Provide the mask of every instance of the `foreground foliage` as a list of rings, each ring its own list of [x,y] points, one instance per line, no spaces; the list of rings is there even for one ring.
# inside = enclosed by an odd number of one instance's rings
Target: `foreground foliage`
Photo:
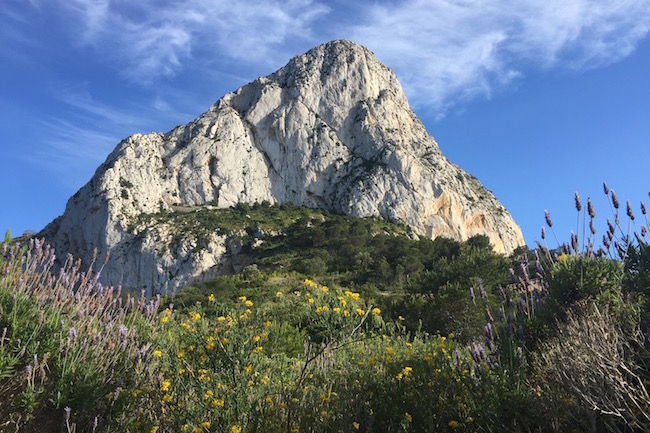
[[[55,253],[35,239],[25,246],[3,242],[0,269],[0,431],[264,432],[477,431],[646,431],[650,428],[648,350],[646,319],[650,253],[645,238],[647,219],[633,242],[618,221],[618,202],[611,201],[616,216],[602,249],[594,252],[594,232],[579,245],[576,238],[552,251],[546,246],[516,253],[517,266],[490,251],[485,239],[475,238],[464,244],[446,240],[416,241],[389,229],[377,231],[379,221],[352,221],[310,214],[311,210],[291,209],[268,220],[285,228],[269,237],[257,253],[256,266],[185,291],[175,298],[146,300],[97,283],[99,272],[84,271],[70,256],[61,270],[51,273]],[[322,266],[312,280],[302,259],[321,256]],[[245,222],[252,208],[241,208],[228,224]],[[401,262],[394,250],[420,257],[415,265]],[[583,214],[593,218],[590,204]]]

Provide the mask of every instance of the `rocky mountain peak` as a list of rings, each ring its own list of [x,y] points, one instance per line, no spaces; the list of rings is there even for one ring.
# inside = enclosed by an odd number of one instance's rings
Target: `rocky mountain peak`
[[[65,213],[41,232],[61,252],[69,252],[88,261],[95,247],[102,254],[112,251],[102,277],[108,282],[150,292],[178,288],[190,282],[221,272],[228,239],[216,235],[199,246],[194,239],[175,237],[173,227],[137,226],[140,216],[160,212],[182,212],[210,205],[222,208],[241,203],[269,202],[281,204],[289,202],[355,216],[378,216],[408,224],[417,235],[429,237],[448,236],[462,241],[475,234],[487,234],[496,250],[508,253],[524,243],[521,232],[503,206],[477,180],[447,160],[411,110],[395,75],[366,48],[349,41],[332,41],[291,59],[285,67],[227,94],[196,119],[165,134],[133,135],[120,143],[88,183],[69,200]]]

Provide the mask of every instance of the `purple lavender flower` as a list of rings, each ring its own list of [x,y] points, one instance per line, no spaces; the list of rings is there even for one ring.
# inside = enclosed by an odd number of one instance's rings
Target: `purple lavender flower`
[[[64,409],[65,413],[65,420],[67,424],[69,421],[71,410],[72,409],[68,406],[67,405]]]
[[[480,295],[482,298],[487,299],[487,294],[483,286],[482,281],[479,277],[478,282],[478,283]]]
[[[551,227],[553,226],[548,210],[545,210],[545,219],[548,226]]]
[[[611,190],[611,193],[612,203],[615,209],[618,209],[619,207],[619,202],[615,193],[614,190]]]
[[[632,207],[629,200],[628,200],[626,204],[626,208],[628,217],[633,221],[635,220],[634,215],[632,209]]]
[[[486,326],[485,324],[485,332],[486,338],[489,342],[490,341],[493,339],[493,334],[492,327],[491,323],[488,322]]]

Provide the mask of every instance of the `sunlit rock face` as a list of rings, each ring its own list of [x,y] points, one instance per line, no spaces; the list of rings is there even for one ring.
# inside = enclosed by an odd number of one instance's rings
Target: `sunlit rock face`
[[[198,118],[167,133],[136,134],[121,142],[96,172],[92,179],[69,200],[65,212],[41,232],[61,253],[70,253],[89,262],[96,247],[101,258],[110,250],[111,256],[102,273],[102,281],[152,293],[175,290],[193,281],[208,278],[231,268],[232,247],[226,237],[215,235],[200,242],[187,237],[179,240],[170,224],[146,225],[139,216],[163,211],[178,212],[201,206],[229,207],[240,202],[293,203],[361,217],[378,216],[408,224],[416,235],[432,238],[444,235],[461,241],[479,233],[488,236],[496,251],[508,253],[524,243],[520,229],[497,199],[473,177],[447,160],[411,109],[396,76],[367,49],[349,41],[331,41],[291,60],[285,67],[225,95]]]

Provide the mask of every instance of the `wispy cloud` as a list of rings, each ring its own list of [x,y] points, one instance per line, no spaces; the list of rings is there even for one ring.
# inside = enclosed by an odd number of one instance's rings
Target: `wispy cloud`
[[[227,2],[220,0],[190,0],[183,2],[162,2],[151,0],[141,0],[135,5],[118,0],[72,0],[67,3],[69,9],[84,26],[82,43],[101,47],[109,40],[120,48],[106,53],[117,58],[125,67],[121,70],[128,78],[142,82],[149,82],[161,76],[171,76],[193,59],[192,52],[217,58],[236,59],[250,63],[271,62],[281,53],[285,56],[283,44],[290,38],[309,38],[312,33],[312,25],[315,19],[329,10],[324,4],[309,0],[270,1],[254,0]]]
[[[617,61],[631,53],[639,41],[647,35],[650,28],[650,0],[620,0],[603,2],[599,0],[548,0],[544,1],[500,0],[486,0],[479,2],[456,0],[407,0],[396,2],[381,2],[371,6],[362,24],[352,27],[349,32],[352,38],[371,47],[379,57],[396,70],[413,102],[441,113],[448,107],[461,101],[479,96],[489,97],[493,89],[509,83],[531,68],[564,68],[578,70],[606,65]]]
[[[347,37],[368,46],[397,73],[414,105],[442,113],[450,106],[479,96],[489,97],[494,90],[510,83],[532,68],[579,70],[606,65],[629,55],[650,30],[650,0],[545,0],[484,0],[480,2],[464,0],[417,0],[356,2],[346,10],[358,16],[354,19],[337,17],[336,3],[313,0],[243,0],[235,2],[216,0],[190,0],[183,2],[166,2],[143,0],[136,3],[119,0],[68,0],[67,6],[84,27],[82,42],[102,49],[107,45],[117,47],[106,53],[118,61],[125,76],[138,82],[151,82],[162,76],[171,77],[185,68],[198,67],[213,68],[224,62],[248,65],[280,65],[312,42],[331,37]]]
[[[76,188],[86,181],[98,165],[102,163],[118,142],[136,131],[148,132],[146,128],[154,129],[166,119],[173,122],[180,118],[189,119],[191,114],[176,111],[171,103],[157,97],[148,104],[141,104],[115,106],[96,100],[83,84],[61,86],[52,91],[57,105],[56,114],[38,121],[36,126],[41,132],[42,137],[29,155],[30,160],[35,162],[53,172],[71,188]],[[173,97],[171,92],[168,96]]]

